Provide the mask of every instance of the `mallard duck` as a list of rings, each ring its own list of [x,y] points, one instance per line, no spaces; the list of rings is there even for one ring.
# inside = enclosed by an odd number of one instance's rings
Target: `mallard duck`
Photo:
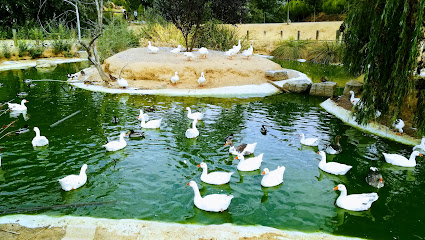
[[[25,103],[28,103],[28,101],[24,99],[21,102],[21,104],[13,103],[6,103],[8,104],[8,108],[12,111],[25,111],[27,110],[27,106],[26,108]]]
[[[175,74],[172,78],[171,76],[171,82],[174,86],[179,80],[178,72],[175,72]]]
[[[402,119],[398,119],[391,125],[399,132],[396,134],[401,135],[403,134],[403,128],[405,125],[404,121]]]
[[[270,172],[268,168],[265,168],[261,174],[263,177],[261,181],[261,185],[264,187],[271,187],[276,186],[282,183],[283,183],[283,176],[285,171],[285,167],[283,166],[278,166],[276,170],[271,171]]]
[[[148,48],[147,46],[149,53],[156,53],[160,50],[158,49],[160,48],[152,46],[151,42],[149,40],[148,43]]]
[[[191,108],[189,107],[187,107],[184,109],[188,111],[187,117],[190,119],[194,119],[193,120],[195,119],[202,120],[204,115],[203,113],[197,112],[192,113],[191,110]]]
[[[201,86],[202,87],[206,81],[204,74],[204,72],[201,72],[201,77],[198,78],[198,82],[199,86]]]
[[[33,138],[32,143],[32,144],[34,147],[38,147],[48,145],[49,143],[48,139],[44,136],[42,136],[40,135],[40,131],[38,127],[34,127],[33,131],[34,130],[36,134],[37,135]]]
[[[208,49],[204,47],[201,47],[198,51],[198,52],[201,56],[201,58],[206,58],[209,53]]]
[[[261,165],[263,156],[263,153],[255,157],[249,158],[245,160],[244,155],[242,154],[238,154],[236,158],[235,156],[235,160],[239,160],[240,161],[237,166],[237,169],[240,171],[253,171],[259,169]]]
[[[366,182],[370,185],[376,188],[380,188],[384,186],[384,183],[382,175],[379,172],[378,168],[374,167],[370,167],[370,170],[366,178]]]
[[[113,125],[114,124],[118,124],[119,122],[119,118],[118,120],[117,116],[114,116],[112,120]]]
[[[261,129],[260,130],[261,134],[266,135],[268,131],[266,127],[264,126],[266,125],[262,125]]]
[[[230,180],[234,172],[224,172],[220,171],[212,172],[208,173],[207,164],[203,162],[196,166],[203,169],[203,171],[200,179],[204,182],[210,184],[216,185],[220,185],[227,184]]]
[[[242,55],[248,58],[246,59],[248,60],[250,55],[251,57],[253,53],[253,46],[251,43],[250,48],[247,49],[242,52]]]
[[[378,195],[379,194],[375,193],[355,194],[347,195],[347,191],[346,187],[342,184],[340,184],[333,189],[341,191],[341,195],[337,198],[336,203],[337,206],[344,209],[354,211],[363,211],[367,210],[371,207],[372,203],[376,201],[378,199]]]
[[[413,150],[420,150],[425,151],[425,138],[424,136],[421,140],[421,144],[417,145],[413,147]]]
[[[394,165],[405,167],[414,167],[416,166],[416,162],[415,158],[418,156],[424,156],[418,151],[413,151],[409,159],[401,155],[397,154],[391,154],[383,153],[386,162],[387,162]]]
[[[299,134],[299,135],[301,138],[300,143],[304,145],[311,146],[318,146],[318,144],[320,139],[318,138],[305,138],[304,134],[302,133]]]
[[[126,133],[125,132],[121,132],[119,141],[113,141],[109,142],[101,147],[107,148],[105,149],[108,151],[115,151],[120,150],[126,147],[127,144],[124,138],[125,135],[126,137]]]
[[[76,189],[82,186],[86,183],[87,179],[86,171],[88,166],[86,165],[88,164],[84,164],[81,168],[80,173],[79,175],[69,175],[63,178],[58,180],[61,186],[64,191],[68,191]]]
[[[234,155],[242,154],[243,155],[248,155],[253,154],[257,143],[253,143],[249,144],[242,143],[241,145],[235,147],[231,138],[228,138],[224,146],[230,145],[229,152],[230,153]]]
[[[142,119],[141,123],[141,127],[144,128],[148,128],[155,129],[160,127],[162,119],[156,120],[151,120],[147,122],[145,122],[143,111],[144,110],[140,110],[140,114],[138,118],[139,120],[140,118]]]
[[[334,155],[332,154],[338,154],[342,152],[342,148],[339,142],[339,141],[341,138],[341,136],[336,136],[335,141],[335,143],[334,144],[330,144],[330,145],[326,147],[325,152],[326,150],[326,153]]]
[[[350,95],[351,93],[350,102],[355,106],[356,106],[360,100],[360,98],[355,98],[354,92],[353,91],[349,91]]]
[[[319,151],[318,154],[321,155],[322,159],[319,164],[319,168],[324,171],[332,174],[339,175],[345,175],[352,167],[352,166],[335,162],[326,162],[326,153],[322,151]]]
[[[142,131],[136,131],[132,129],[131,128],[129,135],[130,138],[143,138],[145,137],[145,133]]]
[[[186,138],[196,138],[199,134],[199,132],[196,127],[196,124],[199,120],[198,119],[194,119],[192,123],[192,128],[187,129],[185,133]]]
[[[187,61],[191,61],[191,59],[195,57],[193,53],[191,52],[186,52],[182,53],[184,54],[185,57],[186,55]]]
[[[193,188],[194,194],[194,205],[198,208],[205,211],[216,212],[222,212],[228,209],[229,206],[233,197],[233,195],[220,194],[213,194],[202,197],[201,197],[197,183],[194,181],[190,181],[190,182],[186,184],[190,186]]]
[[[181,51],[182,47],[181,45],[178,45],[178,47],[171,50],[170,52],[176,55],[177,58],[178,53]]]

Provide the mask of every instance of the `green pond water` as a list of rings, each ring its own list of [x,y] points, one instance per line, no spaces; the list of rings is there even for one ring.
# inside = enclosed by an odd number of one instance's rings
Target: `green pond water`
[[[11,116],[8,112],[0,117],[1,125],[17,120],[14,126],[5,131],[16,130],[26,124],[32,127],[37,126],[50,141],[49,147],[33,149],[31,139],[36,135],[33,131],[21,135],[9,136],[0,139],[2,162],[0,170],[0,211],[12,210],[42,206],[107,201],[117,201],[109,204],[27,212],[41,214],[141,219],[170,222],[212,224],[231,223],[243,225],[262,225],[287,230],[328,233],[377,239],[423,239],[425,235],[424,210],[425,167],[421,158],[416,168],[398,168],[384,162],[382,151],[410,155],[411,147],[389,141],[357,130],[346,125],[318,106],[325,99],[303,95],[283,94],[262,98],[232,99],[118,95],[99,93],[76,89],[59,82],[35,82],[36,86],[29,88],[23,81],[27,79],[66,79],[66,74],[84,68],[86,63],[61,65],[51,72],[39,73],[35,68],[0,72],[0,82],[4,84],[0,89],[0,103],[11,100],[20,101],[17,93],[25,91],[29,101],[27,115]],[[271,188],[262,188],[260,171],[248,172],[237,172],[237,162],[224,145],[224,138],[231,133],[235,134],[234,143],[258,143],[255,154],[264,153],[262,168],[274,169],[283,164],[286,168],[283,185]],[[300,146],[298,134],[302,132],[310,136],[320,136],[326,144],[340,134],[343,152],[328,159],[354,166],[347,175],[339,177],[322,172],[317,168],[320,158],[316,148]],[[148,113],[152,119],[163,118],[163,123],[160,130],[145,130],[146,138],[136,140],[130,139],[126,148],[116,152],[106,152],[101,146],[109,140],[117,140],[120,132],[141,127],[136,117],[141,107],[156,106],[156,112]],[[334,203],[339,193],[332,190],[339,183],[346,184],[349,193],[378,192],[379,198],[369,211],[358,213],[337,208]],[[193,206],[193,190],[185,184],[194,179],[200,186],[202,195],[216,193],[231,194],[235,196],[228,210],[222,213],[208,213]],[[195,166],[205,161],[211,170],[236,171],[229,184],[224,186],[213,186],[200,182],[201,169]],[[82,188],[69,192],[62,191],[57,179],[70,174],[77,174],[84,163],[88,164],[88,181]],[[186,139],[184,133],[191,123],[186,116],[185,106],[205,113],[205,118],[197,124],[201,135],[196,139]],[[384,188],[377,190],[366,183],[365,178],[371,166],[379,167],[386,184]],[[49,125],[79,110],[79,114],[53,127]],[[261,125],[266,125],[269,131],[267,135],[260,134]],[[115,114],[119,119],[118,125],[110,122]]]

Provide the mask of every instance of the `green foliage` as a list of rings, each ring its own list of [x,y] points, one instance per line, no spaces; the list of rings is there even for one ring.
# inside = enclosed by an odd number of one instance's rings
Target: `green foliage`
[[[338,63],[342,62],[343,47],[341,43],[337,42],[330,42],[324,41],[326,42],[320,42],[310,45],[309,54],[309,60],[314,63],[330,64],[331,63]]]
[[[174,46],[184,43],[184,39],[181,32],[172,24],[168,23],[164,25],[157,23],[150,23],[145,25],[144,25],[141,30],[141,37],[143,38],[152,40],[154,42],[165,42],[170,44]]]
[[[22,57],[28,52],[29,48],[29,44],[25,41],[20,40],[19,42],[18,40],[18,47],[17,45],[19,52],[19,57]]]
[[[301,0],[293,0],[289,2],[290,13],[289,15],[291,20],[294,21],[300,21],[306,17],[313,12],[313,8],[305,2]],[[284,9],[285,13],[287,10],[286,6]]]
[[[346,0],[325,0],[323,1],[322,10],[327,14],[339,14],[343,13],[347,4]]]
[[[53,40],[52,44],[53,48],[53,53],[56,55],[62,54],[63,53],[70,52],[72,45],[73,44],[69,41],[67,40],[55,39],[57,40]]]
[[[279,42],[277,47],[271,54],[278,59],[290,59],[294,60],[295,59],[304,58],[306,55],[306,51],[308,43],[308,41],[302,40],[299,41],[292,39],[288,40],[286,40]]]
[[[161,16],[161,14],[156,9],[148,7],[148,8],[145,9],[144,14],[145,21],[148,23],[158,23],[162,25],[165,25],[169,23]]]
[[[43,47],[39,46],[35,45],[37,46],[34,46],[30,48],[29,49],[29,53],[31,57],[31,58],[36,59],[34,58],[39,58],[42,54],[44,50]]]
[[[102,34],[98,40],[98,50],[100,57],[101,61],[117,53],[125,50],[129,48],[138,46],[139,42],[139,37],[135,35],[132,31],[128,30],[127,23],[120,18],[114,18],[109,24],[105,26]]]
[[[219,24],[215,22],[208,22],[202,26],[199,31],[195,46],[199,48],[202,47],[206,47],[210,49],[220,50],[222,51],[230,49],[233,45],[237,45],[238,41],[238,36],[236,28],[232,27],[228,25]]]
[[[11,56],[11,51],[10,47],[6,44],[3,44],[2,46],[2,50],[3,56],[7,59],[9,59]]]

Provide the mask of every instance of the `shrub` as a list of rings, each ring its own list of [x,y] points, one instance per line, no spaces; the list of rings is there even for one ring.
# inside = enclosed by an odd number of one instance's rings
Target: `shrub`
[[[329,42],[324,42],[318,43],[310,45],[309,54],[309,60],[315,63],[329,64],[332,63],[340,63],[342,60],[343,48],[341,43],[337,42]]]
[[[56,55],[60,54],[64,52],[69,52],[71,49],[72,43],[66,40],[57,39],[52,42],[53,49],[53,53]]]
[[[18,45],[19,55],[18,53],[19,57],[25,56],[24,55],[28,52],[29,48],[29,44],[25,41],[20,40],[19,42],[18,40]]]
[[[308,43],[308,41],[303,40],[299,40],[299,41],[292,39],[288,39],[290,40],[285,40],[278,43],[278,46],[272,53],[273,56],[280,59],[295,59],[304,58],[306,55],[306,50]]]
[[[11,56],[11,49],[9,48],[7,44],[3,44],[2,47],[2,52],[5,58],[9,59]]]
[[[44,50],[41,46],[35,45],[37,46],[32,47],[29,49],[29,53],[31,57],[31,58],[36,59],[34,58],[39,58],[42,54]]]
[[[322,10],[327,14],[340,14],[344,12],[345,8],[346,4],[347,6],[346,0],[325,0],[324,2],[323,0]]]
[[[198,36],[196,40],[195,47],[206,47],[212,49],[220,50],[224,51],[230,49],[233,45],[237,45],[239,37],[236,28],[228,25],[219,24],[216,22],[207,22],[206,24],[202,25],[198,32]],[[242,45],[247,45],[246,41],[242,41]]]
[[[168,43],[172,45],[176,45],[181,44],[183,45],[184,41],[184,39],[181,33],[172,23],[168,23],[164,25],[162,25],[159,23],[149,23],[142,27],[141,32],[141,37],[152,40],[154,42],[161,42]]]

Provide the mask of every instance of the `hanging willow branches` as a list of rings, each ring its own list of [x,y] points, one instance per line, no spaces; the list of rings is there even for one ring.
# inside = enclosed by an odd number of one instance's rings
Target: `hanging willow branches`
[[[392,116],[391,121],[399,117],[404,102],[408,96],[412,96],[415,89],[415,84],[413,76],[413,71],[417,64],[419,39],[423,37],[423,29],[425,0],[358,0],[351,6],[345,22],[347,27],[344,39],[346,46],[344,63],[352,73],[365,74],[363,94],[361,100],[362,109],[356,115],[358,122],[363,123],[375,118],[376,111],[380,111],[383,115],[388,114]],[[416,115],[419,132],[425,133],[425,120],[423,115]]]

